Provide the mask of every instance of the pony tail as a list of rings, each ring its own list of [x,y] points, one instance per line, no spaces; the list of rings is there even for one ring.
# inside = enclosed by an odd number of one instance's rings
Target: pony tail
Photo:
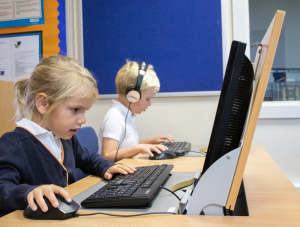
[[[28,100],[27,99],[28,95],[27,95],[29,80],[29,78],[24,78],[17,81],[14,86],[15,92],[14,105],[16,112],[16,121],[18,121],[25,117],[28,104]]]

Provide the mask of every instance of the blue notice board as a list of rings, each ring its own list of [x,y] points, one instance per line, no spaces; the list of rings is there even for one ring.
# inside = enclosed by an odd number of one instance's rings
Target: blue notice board
[[[176,0],[90,0],[82,1],[83,13],[84,66],[90,70],[96,78],[100,94],[116,94],[115,77],[119,69],[125,64],[126,60],[143,61],[153,65],[161,83],[160,92],[183,92],[206,91],[221,91],[223,79],[222,48],[221,0],[192,0],[186,1]]]

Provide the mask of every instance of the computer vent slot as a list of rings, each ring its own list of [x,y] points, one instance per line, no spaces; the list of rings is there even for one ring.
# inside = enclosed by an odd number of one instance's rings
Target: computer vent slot
[[[251,63],[248,58],[244,57],[237,88],[234,98],[228,125],[226,131],[224,143],[222,147],[222,155],[223,155],[238,147],[241,137],[248,108],[248,105],[245,106],[245,103],[249,104],[249,100],[251,97],[252,84],[253,76],[253,68]]]

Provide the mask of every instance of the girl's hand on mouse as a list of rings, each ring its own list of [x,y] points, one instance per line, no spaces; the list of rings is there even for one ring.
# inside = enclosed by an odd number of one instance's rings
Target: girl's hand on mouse
[[[125,175],[129,173],[134,173],[136,171],[135,167],[129,164],[127,165],[115,165],[111,167],[105,172],[104,177],[104,178],[109,179],[111,179],[114,173],[120,173]]]
[[[174,140],[172,136],[170,135],[162,135],[157,137],[156,137],[152,139],[151,138],[151,143],[154,144],[159,144],[165,142],[165,140],[167,140],[172,143],[174,142]]]
[[[153,157],[153,153],[151,152],[157,152],[155,153],[161,154],[161,151],[165,151],[168,150],[168,147],[165,146],[160,144],[139,144],[137,145],[136,145],[138,149],[139,153],[145,154],[149,154],[149,156]]]
[[[59,194],[63,197],[69,202],[73,201],[72,200],[68,193],[64,188],[54,185],[50,184],[52,185],[43,185],[38,187],[34,189],[28,194],[27,199],[29,205],[32,210],[35,211],[37,210],[37,205],[40,207],[43,212],[47,212],[48,208],[43,197],[47,197],[51,203],[53,207],[57,208],[59,204],[56,198],[55,194]]]

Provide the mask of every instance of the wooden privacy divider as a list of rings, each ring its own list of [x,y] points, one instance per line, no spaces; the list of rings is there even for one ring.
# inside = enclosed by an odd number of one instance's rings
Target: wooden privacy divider
[[[238,163],[231,188],[228,198],[226,206],[227,209],[234,210],[235,205],[237,197],[239,191],[245,168],[252,142],[260,111],[264,97],[268,82],[276,51],[277,46],[281,31],[283,22],[285,16],[285,12],[278,9],[277,11],[262,41],[261,40],[262,48],[259,47],[256,56],[254,65],[255,79],[256,88],[254,92],[254,96],[251,105],[249,120],[247,126],[244,139],[243,144]],[[261,50],[260,58],[258,51]]]
[[[5,133],[11,131],[15,128],[15,111],[13,106],[14,94],[14,83],[9,81],[0,81],[0,137]]]

